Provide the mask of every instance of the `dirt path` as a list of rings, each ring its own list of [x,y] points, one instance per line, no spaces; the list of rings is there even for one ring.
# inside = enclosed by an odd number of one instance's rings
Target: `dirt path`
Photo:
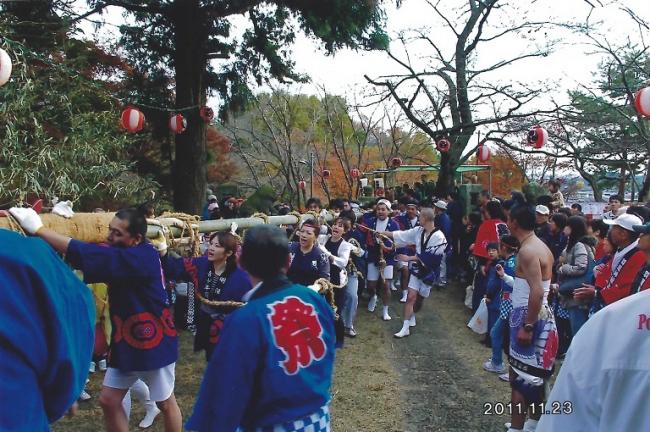
[[[393,339],[392,334],[398,330],[402,321],[402,311],[396,297],[391,309],[392,321],[388,323],[381,322],[379,313],[370,314],[365,311],[365,301],[361,302],[358,320],[359,337],[347,343],[347,347],[340,351],[335,379],[334,416],[334,431],[375,431],[396,430],[408,432],[425,431],[503,431],[503,423],[509,420],[506,416],[484,415],[484,403],[489,402],[507,403],[509,399],[509,387],[507,383],[499,381],[496,375],[483,371],[482,364],[490,355],[490,350],[480,343],[481,337],[471,332],[466,326],[470,312],[460,303],[460,287],[452,286],[431,295],[417,317],[418,324],[410,337],[401,340]],[[377,383],[377,366],[368,369],[361,367],[364,357],[371,362],[379,355],[386,354],[391,363],[381,367],[385,384]],[[336,394],[337,389],[344,391],[347,404],[341,403],[341,396]],[[356,376],[341,372],[342,369],[358,372]],[[398,380],[399,388],[391,386],[392,380]]]

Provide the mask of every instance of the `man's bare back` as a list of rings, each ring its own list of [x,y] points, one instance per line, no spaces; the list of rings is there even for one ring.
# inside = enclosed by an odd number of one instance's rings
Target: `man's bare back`
[[[530,236],[521,240],[521,246],[517,257],[516,276],[528,280],[530,284],[530,279],[538,280],[540,282],[550,280],[552,276],[552,269],[554,260],[552,253],[545,243],[540,240],[532,231]]]

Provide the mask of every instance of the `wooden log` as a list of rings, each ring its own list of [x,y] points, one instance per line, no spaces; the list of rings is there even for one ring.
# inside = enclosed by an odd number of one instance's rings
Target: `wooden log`
[[[86,242],[97,243],[104,242],[108,234],[108,226],[115,213],[76,213],[73,217],[68,219],[52,214],[41,214],[44,226],[66,236]],[[264,219],[257,217],[199,221],[199,232],[229,231],[233,222],[237,223],[239,228],[248,228],[265,223]],[[268,225],[292,225],[298,223],[296,215],[285,215],[283,216],[268,216]],[[147,232],[147,237],[152,238],[156,237],[161,228],[156,225],[149,225]],[[0,216],[0,229],[11,229],[8,218]],[[173,236],[181,236],[181,230],[175,227],[170,227]],[[301,216],[302,220],[314,218],[310,213]],[[325,218],[328,222],[333,219],[333,215],[329,212]]]
[[[66,236],[88,242],[94,243],[98,243],[106,241],[109,224],[115,213],[76,213],[72,218],[68,219],[50,213],[41,215],[44,226]],[[0,228],[11,229],[8,217],[0,217]]]

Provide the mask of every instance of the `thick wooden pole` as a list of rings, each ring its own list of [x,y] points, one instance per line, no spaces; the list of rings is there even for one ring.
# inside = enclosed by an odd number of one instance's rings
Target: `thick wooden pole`
[[[52,214],[45,214],[41,215],[45,227],[49,228],[59,233],[85,242],[98,243],[105,241],[108,233],[108,226],[115,213],[76,213],[73,218],[68,219]],[[264,219],[257,217],[199,221],[199,232],[227,231],[231,229],[231,225],[234,221],[240,228],[248,228],[265,223]],[[298,223],[298,218],[294,215],[286,215],[282,216],[268,216],[268,225],[292,225]],[[148,225],[147,237],[152,238],[156,237],[161,228],[156,225]],[[11,229],[8,217],[0,217],[0,229]],[[181,236],[181,230],[174,227],[169,227],[174,236]],[[314,218],[311,214],[301,215],[301,220]],[[325,218],[329,223],[334,217],[329,213]]]

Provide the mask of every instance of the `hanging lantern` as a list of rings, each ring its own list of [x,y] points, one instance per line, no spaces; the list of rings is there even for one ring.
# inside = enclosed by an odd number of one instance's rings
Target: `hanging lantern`
[[[353,168],[350,173],[352,178],[358,178],[360,176],[360,172],[359,169],[355,168]]]
[[[445,153],[449,151],[451,146],[451,145],[450,141],[444,138],[439,140],[436,144],[436,149],[442,153]]]
[[[212,108],[205,106],[204,106],[200,108],[199,113],[200,117],[205,121],[203,122],[210,123],[214,118],[214,112]]]
[[[395,157],[391,159],[391,166],[395,168],[400,167],[402,164],[402,159],[398,157]]]
[[[527,139],[528,143],[534,146],[534,148],[538,149],[546,145],[548,139],[548,135],[547,130],[537,124],[533,129],[529,131]]]
[[[477,158],[479,162],[484,163],[488,161],[489,161],[491,154],[490,156],[490,151],[487,145],[482,144],[478,146],[477,151]]]
[[[125,129],[130,133],[135,133],[143,129],[145,118],[143,113],[137,109],[133,107],[128,107],[122,112],[121,119],[121,126]]]
[[[636,92],[634,100],[634,104],[637,111],[640,115],[650,118],[650,86],[645,87]],[[0,85],[2,85],[1,80]]]
[[[331,174],[330,170],[325,169],[322,171],[322,175],[323,179],[327,179],[329,178]]]
[[[187,120],[180,114],[174,114],[170,119],[169,126],[171,131],[177,134],[183,133],[187,127]]]
[[[298,182],[298,188],[301,190],[305,190],[306,188],[306,182],[303,180],[302,180]]]
[[[0,86],[2,86],[9,80],[12,70],[12,62],[10,57],[8,53],[4,50],[0,48]]]

